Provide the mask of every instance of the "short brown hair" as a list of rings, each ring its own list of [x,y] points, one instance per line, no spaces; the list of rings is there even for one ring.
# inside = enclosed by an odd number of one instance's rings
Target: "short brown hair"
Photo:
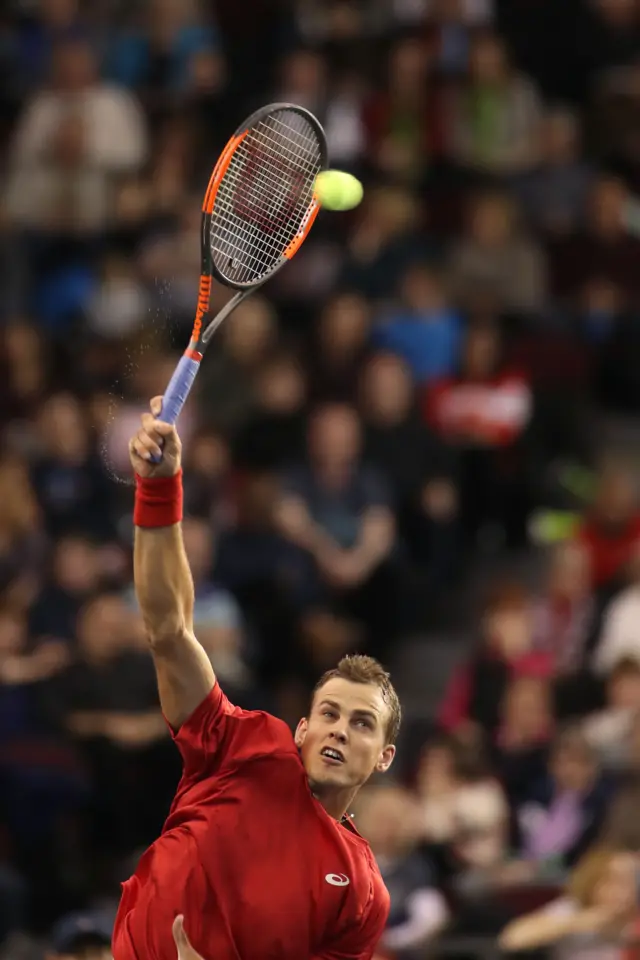
[[[603,844],[599,844],[591,846],[578,862],[571,873],[567,883],[567,892],[571,898],[585,907],[592,905],[595,889],[607,870],[613,858],[619,851],[614,847]]]
[[[388,708],[389,714],[386,734],[389,743],[395,743],[399,732],[401,721],[401,708],[399,699],[390,679],[390,675],[374,657],[358,654],[344,656],[336,667],[325,672],[320,678],[313,691],[313,700],[317,693],[328,681],[338,678],[354,683],[374,685],[380,689],[383,699]]]
[[[626,656],[617,661],[611,670],[608,678],[610,682],[630,676],[638,676],[640,673],[640,663],[634,657]]]

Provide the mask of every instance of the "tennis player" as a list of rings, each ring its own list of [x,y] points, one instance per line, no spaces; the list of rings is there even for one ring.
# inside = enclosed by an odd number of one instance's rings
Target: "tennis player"
[[[155,398],[130,444],[131,461],[136,474],[134,572],[136,590],[156,667],[162,709],[183,758],[183,775],[162,834],[141,858],[134,876],[124,884],[113,940],[114,960],[175,960],[174,920],[182,914],[192,950],[206,960],[370,960],[385,926],[390,900],[368,845],[357,833],[346,811],[357,792],[374,772],[386,772],[393,760],[401,708],[386,671],[373,659],[359,655],[344,659],[318,682],[307,717],[301,720],[293,737],[285,723],[264,712],[247,712],[231,704],[217,684],[209,659],[193,634],[193,586],[181,534],[182,502],[181,444],[174,427],[157,420],[162,398]]]

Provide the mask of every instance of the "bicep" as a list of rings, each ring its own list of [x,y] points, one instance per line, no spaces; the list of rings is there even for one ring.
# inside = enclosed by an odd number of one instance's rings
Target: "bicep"
[[[152,650],[157,679],[161,708],[166,720],[174,731],[178,730],[210,693],[215,683],[215,675],[209,659],[204,649],[193,633],[186,631],[181,636],[152,645]]]

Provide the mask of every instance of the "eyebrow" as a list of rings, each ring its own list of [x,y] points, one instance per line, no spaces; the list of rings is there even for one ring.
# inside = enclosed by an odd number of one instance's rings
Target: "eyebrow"
[[[375,722],[379,720],[378,714],[373,711],[360,708],[353,710],[353,716],[364,717],[370,719]],[[333,700],[325,698],[321,702],[321,706],[324,704],[337,710],[341,710],[340,704]]]

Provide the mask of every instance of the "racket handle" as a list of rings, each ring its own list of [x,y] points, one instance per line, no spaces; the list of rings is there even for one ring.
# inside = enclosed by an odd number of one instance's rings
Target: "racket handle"
[[[200,361],[185,353],[178,363],[164,394],[160,413],[157,419],[170,424],[175,424],[189,394],[199,368]],[[154,462],[160,462],[160,457]]]

